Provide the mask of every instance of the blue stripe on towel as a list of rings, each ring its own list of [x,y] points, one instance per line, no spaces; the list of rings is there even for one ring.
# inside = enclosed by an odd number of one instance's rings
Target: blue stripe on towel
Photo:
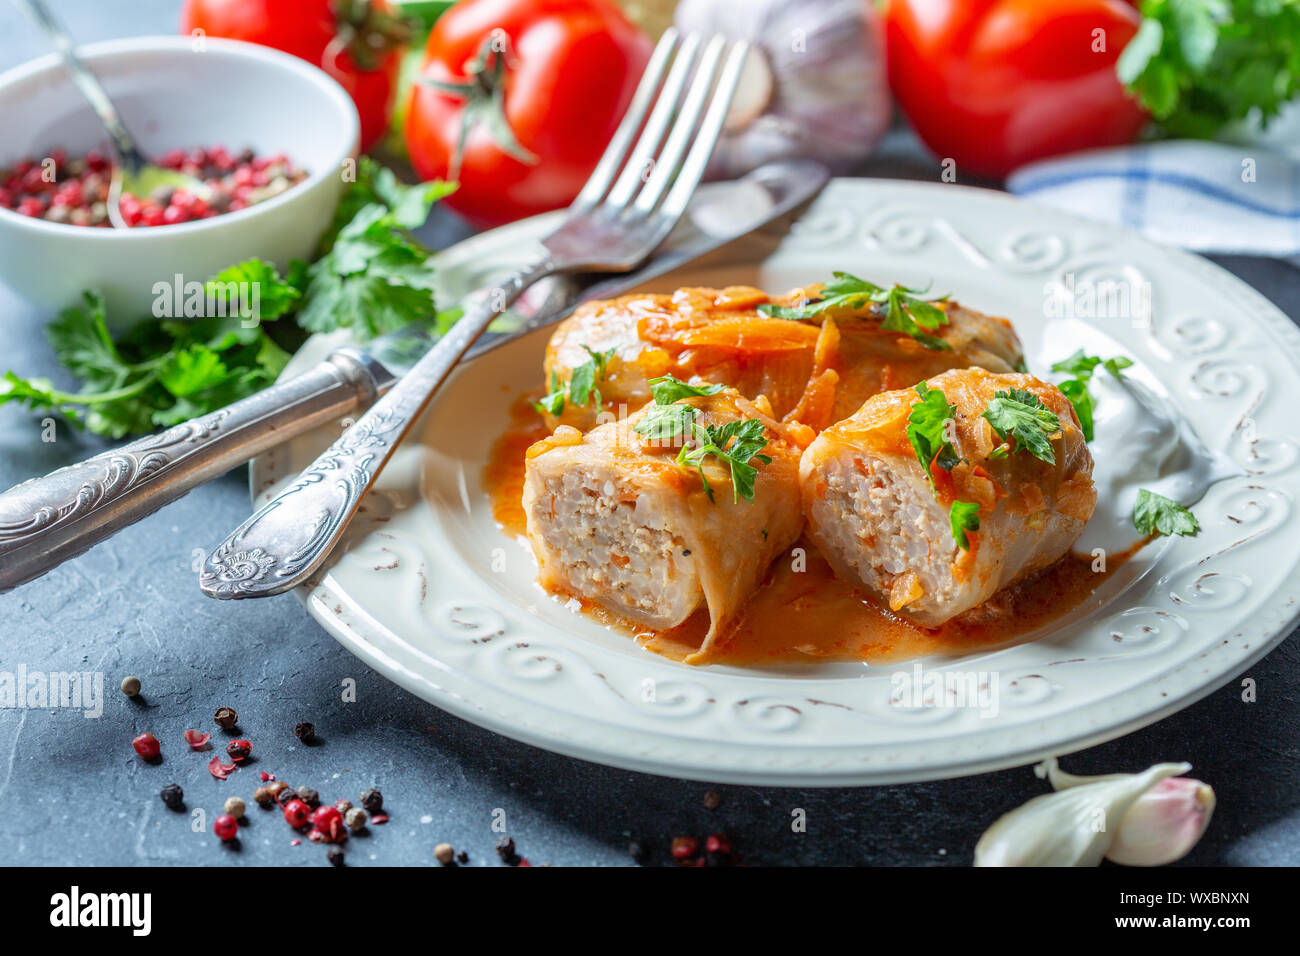
[[[1036,179],[1032,177],[1017,184],[1016,193],[1024,195],[1085,180],[1111,179],[1138,180],[1144,186],[1152,182],[1184,188],[1202,196],[1268,216],[1285,219],[1300,219],[1300,207],[1287,210],[1275,209],[1247,200],[1212,183],[1184,174],[1145,169],[1126,171],[1099,169],[1085,169],[1076,171],[1043,176]],[[1128,222],[1128,203],[1134,201],[1126,189],[1124,222]]]

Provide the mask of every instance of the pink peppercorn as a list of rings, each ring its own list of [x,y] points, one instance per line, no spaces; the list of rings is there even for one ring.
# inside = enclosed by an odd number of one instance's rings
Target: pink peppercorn
[[[296,798],[288,801],[285,805],[283,811],[284,818],[289,825],[295,829],[305,826],[309,821],[311,814],[310,808],[302,801]]]
[[[160,744],[156,737],[150,733],[144,733],[133,739],[132,744],[136,752],[143,760],[150,761],[160,757]]]
[[[222,814],[215,819],[213,825],[213,833],[225,843],[235,838],[238,832],[238,822],[231,814]]]
[[[334,806],[322,805],[313,812],[311,818],[311,823],[314,829],[321,832],[324,838],[329,842],[341,842],[347,838],[347,831],[342,813]]]

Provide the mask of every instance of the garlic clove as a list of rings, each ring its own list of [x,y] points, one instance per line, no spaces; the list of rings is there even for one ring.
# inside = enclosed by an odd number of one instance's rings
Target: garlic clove
[[[1190,764],[1158,764],[1139,774],[1117,775],[1087,783],[1077,783],[1057,792],[1040,796],[999,818],[985,833],[976,846],[974,864],[978,866],[1094,866],[1100,863],[1113,841],[1125,813],[1146,792],[1161,780],[1187,772]]]
[[[1216,803],[1214,789],[1203,782],[1185,777],[1163,779],[1141,796],[1124,815],[1105,857],[1113,862],[1128,866],[1158,866],[1168,864],[1186,855],[1197,843],[1207,828]]]

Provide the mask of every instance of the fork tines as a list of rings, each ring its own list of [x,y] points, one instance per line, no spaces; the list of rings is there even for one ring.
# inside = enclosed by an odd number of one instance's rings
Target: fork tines
[[[704,171],[723,126],[744,65],[749,43],[716,35],[706,39],[694,34],[681,35],[670,27],[659,41],[625,114],[603,156],[571,208],[588,212],[600,204],[606,212],[621,213],[630,209],[643,218],[655,213],[675,220],[682,214]]]

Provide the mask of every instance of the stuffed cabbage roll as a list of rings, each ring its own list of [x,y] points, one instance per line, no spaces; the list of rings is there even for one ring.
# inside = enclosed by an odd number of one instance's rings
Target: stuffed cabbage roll
[[[707,607],[711,621],[703,652],[759,582],[772,558],[796,540],[802,526],[798,485],[799,446],[791,432],[773,418],[767,401],[750,402],[735,391],[713,387],[691,388],[679,382],[665,394],[657,383],[657,401],[622,421],[603,424],[584,434],[567,425],[527,449],[523,497],[527,534],[540,566],[539,581],[546,589],[593,601],[619,617],[659,630],[680,625],[700,607]]]
[[[1061,557],[1082,531],[1096,504],[1092,475],[1093,462],[1071,404],[1056,387],[1025,374],[994,374],[979,368],[947,371],[911,388],[886,392],[868,399],[855,414],[820,433],[801,459],[801,488],[810,537],[839,574],[914,622],[933,627],[979,604],[1016,579]]]
[[[650,400],[649,380],[669,374],[685,380],[725,383],[748,397],[767,396],[776,418],[801,422],[818,430],[852,413],[872,394],[909,385],[948,369],[976,366],[1007,373],[1023,366],[1022,347],[1010,323],[947,301],[933,302],[939,325],[919,338],[890,326],[888,305],[859,302],[859,307],[840,307],[821,285],[773,298],[755,288],[739,286],[720,289],[688,288],[669,294],[636,294],[584,305],[558,327],[550,340],[545,363],[546,382],[551,390],[548,425],[569,424],[585,430],[597,422],[599,410],[611,411],[610,418],[639,408]],[[763,313],[774,312],[809,315],[793,320]]]

